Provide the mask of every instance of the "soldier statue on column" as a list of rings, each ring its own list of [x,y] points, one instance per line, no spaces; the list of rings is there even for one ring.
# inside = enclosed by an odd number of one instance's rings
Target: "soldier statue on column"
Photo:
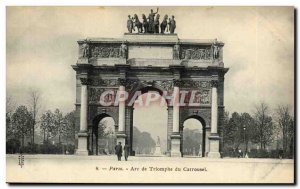
[[[213,59],[218,59],[219,57],[219,47],[217,43],[217,39],[215,39],[212,46],[213,50]]]
[[[180,58],[180,48],[179,41],[177,41],[173,48],[173,59],[179,60]]]
[[[124,42],[125,41],[123,41],[120,47],[120,56],[121,58],[125,58],[126,60],[127,56],[127,49],[128,51],[127,46]]]
[[[85,39],[81,47],[82,49],[82,58],[88,58],[89,56],[89,46],[88,41],[89,40]]]

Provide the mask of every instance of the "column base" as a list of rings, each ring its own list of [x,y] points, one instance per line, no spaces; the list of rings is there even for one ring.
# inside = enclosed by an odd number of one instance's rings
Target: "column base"
[[[76,152],[75,154],[77,155],[81,155],[88,156],[87,142],[87,138],[88,136],[87,132],[79,132],[78,135],[78,149],[77,147]]]
[[[221,158],[221,156],[219,150],[219,146],[220,136],[219,138],[218,134],[212,134],[209,138],[209,151],[207,157],[210,158]]]
[[[181,137],[179,133],[178,134],[176,133],[177,134],[172,134],[171,139],[171,151],[170,156],[173,157],[181,157],[180,147]]]
[[[77,155],[88,156],[89,154],[87,150],[79,150],[77,149],[75,154]]]
[[[171,151],[171,153],[170,157],[181,157],[182,156],[180,151]]]
[[[162,156],[161,149],[160,145],[157,145],[155,149],[154,155],[157,156]]]
[[[210,158],[221,158],[221,156],[219,152],[209,152],[207,157]]]

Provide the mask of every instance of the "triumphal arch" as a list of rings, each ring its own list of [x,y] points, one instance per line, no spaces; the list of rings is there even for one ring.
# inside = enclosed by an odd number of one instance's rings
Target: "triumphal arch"
[[[81,155],[98,154],[93,151],[95,143],[93,138],[98,136],[98,124],[104,117],[111,117],[115,121],[115,125],[117,141],[129,145],[132,154],[133,116],[134,108],[132,102],[141,94],[151,91],[156,91],[166,99],[168,108],[167,139],[167,149],[169,156],[181,156],[183,137],[183,122],[191,117],[200,121],[203,127],[203,141],[202,156],[220,158],[222,129],[224,109],[223,101],[224,97],[224,76],[228,69],[224,67],[223,58],[223,43],[215,39],[211,40],[201,40],[179,39],[177,34],[173,33],[148,33],[138,29],[139,33],[130,33],[132,28],[128,27],[129,32],[124,34],[122,38],[89,38],[78,41],[79,49],[79,57],[76,65],[72,66],[76,73],[76,127],[78,131],[76,135],[77,144],[76,154]]]

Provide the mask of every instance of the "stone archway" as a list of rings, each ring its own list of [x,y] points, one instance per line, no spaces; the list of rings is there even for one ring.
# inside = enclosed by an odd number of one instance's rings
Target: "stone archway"
[[[99,128],[99,126],[100,122],[106,118],[110,118],[113,120],[114,124],[114,131],[115,131],[119,128],[116,127],[115,121],[113,117],[106,113],[101,113],[99,114],[93,118],[92,122],[92,126],[90,127],[89,128],[88,146],[90,156],[91,155],[99,155],[99,142],[98,137],[100,133]],[[117,133],[113,133],[115,134]]]
[[[184,149],[183,147],[186,141],[184,141],[184,137],[183,137],[185,133],[184,128],[186,127],[185,123],[189,120],[197,120],[201,125],[201,150],[199,146],[199,148],[201,151],[201,157],[205,157],[206,155],[206,143],[210,142],[208,141],[206,136],[207,134],[206,123],[204,119],[201,116],[197,115],[191,115],[186,118],[183,121],[182,127],[180,128],[181,136],[181,152],[183,157],[184,155]],[[198,156],[199,156],[200,153],[199,152],[195,155]],[[195,139],[198,140],[199,142],[199,139]]]
[[[146,155],[150,155],[152,154],[139,154],[145,150],[140,150],[136,151],[134,148],[135,141],[133,140],[135,136],[138,132],[136,129],[139,129],[139,125],[133,124],[136,120],[137,116],[136,111],[142,111],[150,113],[145,115],[150,117],[156,113],[154,112],[149,112],[144,109],[151,106],[153,107],[152,103],[156,103],[155,107],[156,106],[160,106],[158,107],[161,108],[156,110],[166,115],[160,118],[165,120],[161,121],[165,123],[159,125],[155,125],[155,123],[151,123],[151,120],[147,122],[142,121],[142,124],[146,124],[149,128],[151,127],[152,129],[148,129],[147,133],[151,134],[151,137],[156,144],[158,134],[152,134],[158,132],[152,130],[158,129],[162,132],[159,133],[165,133],[162,135],[160,135],[161,146],[160,146],[163,150],[161,155],[166,154],[170,141],[167,139],[171,137],[167,135],[171,133],[167,125],[168,117],[168,110],[167,100],[163,96],[163,92],[161,88],[157,86],[148,85],[146,86],[141,84],[134,89],[131,93],[136,93],[134,94],[130,94],[130,97],[128,101],[137,102],[131,106],[127,108],[132,110],[131,117],[133,123],[130,126],[131,132],[128,132],[127,139],[131,145],[132,154]],[[159,96],[157,100],[149,102],[149,104],[146,104],[146,99],[151,97],[152,95]],[[137,132],[134,134],[134,130]],[[145,127],[144,125],[144,129],[147,130]],[[134,128],[134,126],[138,128]],[[156,95],[153,94],[156,93]]]

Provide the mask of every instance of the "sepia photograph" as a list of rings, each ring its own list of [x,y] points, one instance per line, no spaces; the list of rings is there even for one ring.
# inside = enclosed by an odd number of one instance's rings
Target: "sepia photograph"
[[[6,179],[7,183],[155,184],[295,184],[296,127],[295,122],[295,78],[295,7],[289,6],[153,6],[6,6]]]

